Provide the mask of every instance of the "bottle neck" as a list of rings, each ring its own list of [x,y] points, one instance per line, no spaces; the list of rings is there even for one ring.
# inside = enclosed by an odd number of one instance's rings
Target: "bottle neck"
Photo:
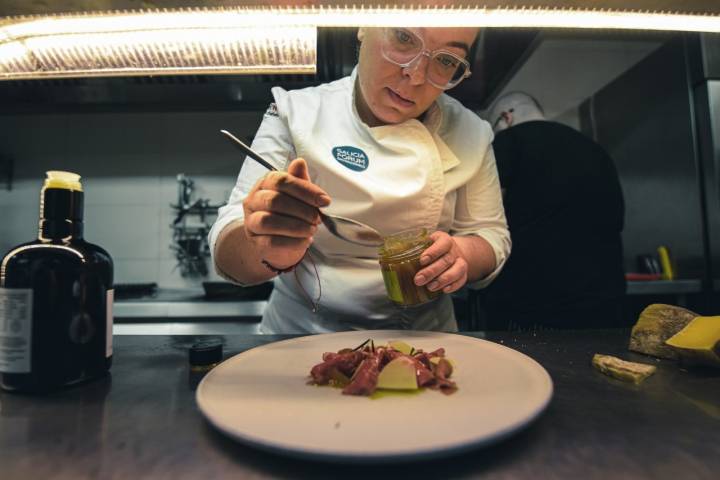
[[[39,230],[38,237],[40,241],[62,240],[66,241],[83,239],[83,210],[84,196],[82,191],[78,191],[56,188],[43,188],[41,192]]]

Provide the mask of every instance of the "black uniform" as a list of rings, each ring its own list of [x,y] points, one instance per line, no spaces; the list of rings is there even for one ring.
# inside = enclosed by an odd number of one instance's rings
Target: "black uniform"
[[[617,172],[611,158],[601,147],[580,133],[564,125],[546,121],[533,121],[517,125],[498,133],[493,144],[501,183],[504,193],[504,204],[512,240],[512,253],[500,274],[482,294],[490,328],[546,326],[572,328],[622,325],[621,305],[626,286],[623,267],[621,235],[624,218],[624,202]]]

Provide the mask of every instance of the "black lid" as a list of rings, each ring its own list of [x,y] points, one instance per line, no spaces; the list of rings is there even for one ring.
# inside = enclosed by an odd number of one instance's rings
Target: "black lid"
[[[207,342],[200,342],[193,345],[192,346],[189,351],[189,363],[192,365],[206,365],[222,362],[222,343],[215,341],[209,341]]]

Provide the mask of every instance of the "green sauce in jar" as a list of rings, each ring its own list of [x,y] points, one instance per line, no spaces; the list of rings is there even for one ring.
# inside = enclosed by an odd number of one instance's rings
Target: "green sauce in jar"
[[[423,251],[432,244],[427,229],[423,228],[401,232],[384,238],[384,244],[379,249],[379,261],[387,293],[391,301],[400,306],[406,307],[424,304],[440,296],[442,291],[429,291],[426,286],[417,286],[414,282],[414,277],[421,268],[419,259]]]

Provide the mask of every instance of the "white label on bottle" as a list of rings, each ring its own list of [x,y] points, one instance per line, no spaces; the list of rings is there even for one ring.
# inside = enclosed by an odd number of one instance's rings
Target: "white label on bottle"
[[[113,288],[107,291],[106,302],[106,358],[111,356],[113,353],[113,312],[114,292]]]
[[[29,373],[31,369],[32,323],[32,307],[33,291],[29,289],[0,288],[0,372],[7,373]]]

